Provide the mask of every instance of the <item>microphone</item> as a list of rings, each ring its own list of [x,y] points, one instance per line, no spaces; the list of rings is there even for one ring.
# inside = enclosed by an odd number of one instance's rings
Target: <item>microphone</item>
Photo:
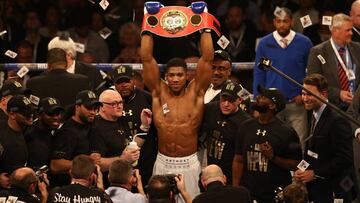
[[[268,69],[272,67],[272,61],[270,59],[263,57],[262,57],[259,62],[258,67],[263,70]]]

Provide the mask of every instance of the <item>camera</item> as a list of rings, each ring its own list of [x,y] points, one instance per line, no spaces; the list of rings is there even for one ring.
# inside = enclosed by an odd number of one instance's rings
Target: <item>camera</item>
[[[179,192],[178,188],[177,187],[177,183],[175,179],[175,177],[178,177],[178,175],[174,174],[166,174],[165,176],[168,180],[170,184],[171,192],[172,190],[173,194],[178,194]]]
[[[35,173],[37,177],[37,179],[38,177],[40,181],[44,182],[43,175],[44,173],[45,175],[48,171],[49,170],[47,165],[45,165],[37,169]]]

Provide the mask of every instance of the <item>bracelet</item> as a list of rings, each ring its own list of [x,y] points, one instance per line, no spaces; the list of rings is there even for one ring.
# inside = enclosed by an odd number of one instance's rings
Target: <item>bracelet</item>
[[[146,132],[148,132],[150,128],[150,126],[148,126],[141,124],[140,129]]]

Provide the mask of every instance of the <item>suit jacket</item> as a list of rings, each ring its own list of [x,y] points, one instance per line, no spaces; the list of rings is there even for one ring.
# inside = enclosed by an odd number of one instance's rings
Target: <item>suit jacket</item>
[[[46,74],[34,77],[29,79],[26,84],[27,88],[31,90],[32,94],[40,98],[50,97],[54,97],[60,100],[61,105],[65,107],[71,104],[75,103],[77,93],[83,90],[89,90],[89,81],[87,77],[82,75],[76,74],[72,74],[63,69],[53,69]]]
[[[95,66],[88,64],[76,61],[75,62],[75,74],[79,74],[84,75],[88,77],[91,90],[95,91],[98,95],[105,89],[105,81],[104,81],[100,72]]]
[[[340,85],[338,75],[338,64],[336,56],[333,50],[331,45],[330,40],[328,40],[312,48],[309,55],[308,60],[307,73],[310,74],[314,73],[318,73],[322,75],[327,79],[329,86],[329,101],[337,105],[341,104],[340,97]],[[356,78],[355,85],[355,89],[358,87],[360,79],[360,44],[355,42],[351,42],[351,43],[347,45],[350,53],[352,64],[356,66],[355,74]],[[320,60],[321,55],[325,61],[325,63]]]
[[[355,185],[354,179],[353,162],[353,153],[352,140],[353,138],[349,122],[337,113],[328,107],[326,107],[317,123],[312,137],[307,141],[306,145],[304,158],[310,165],[308,169],[314,170],[315,175],[317,176],[316,179],[308,183],[307,184],[310,199],[317,203],[333,202],[333,195],[334,193],[336,198],[343,198],[345,203],[351,200],[351,192],[353,191],[353,187],[349,184],[352,180]],[[311,152],[316,153],[315,157]]]

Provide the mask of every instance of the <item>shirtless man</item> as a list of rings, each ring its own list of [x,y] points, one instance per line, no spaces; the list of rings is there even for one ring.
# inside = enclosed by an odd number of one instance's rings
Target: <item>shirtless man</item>
[[[153,175],[170,173],[177,174],[184,174],[185,181],[187,190],[193,198],[200,192],[197,183],[201,170],[197,155],[197,148],[198,132],[202,119],[204,108],[204,94],[210,83],[212,73],[213,47],[211,33],[203,32],[200,40],[202,56],[199,61],[195,78],[186,87],[186,64],[183,59],[175,58],[171,59],[167,64],[165,71],[165,81],[161,80],[158,66],[156,61],[153,57],[153,37],[147,33],[142,36],[141,47],[141,56],[143,64],[144,83],[149,89],[152,95],[153,107],[152,105],[154,123],[158,132],[158,155],[154,166]]]

